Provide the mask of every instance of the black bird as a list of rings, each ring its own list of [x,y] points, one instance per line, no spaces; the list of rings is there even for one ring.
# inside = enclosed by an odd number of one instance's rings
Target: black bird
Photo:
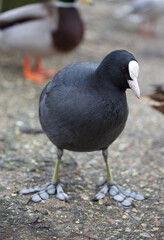
[[[57,161],[53,177],[52,182],[44,186],[20,190],[20,193],[25,194],[34,192],[38,192],[31,197],[31,201],[37,202],[43,199],[48,199],[50,194],[56,194],[59,199],[67,201],[69,196],[63,190],[61,186],[62,181],[58,177],[59,167],[64,149],[72,151],[87,152],[101,150],[105,161],[107,172],[107,178],[102,185],[105,186],[93,198],[94,201],[105,197],[107,192],[116,200],[121,202],[125,206],[133,205],[132,201],[127,197],[129,196],[137,200],[143,200],[144,196],[140,194],[123,189],[114,184],[108,161],[108,147],[111,145],[124,129],[128,114],[128,109],[125,91],[130,87],[139,99],[140,91],[137,81],[139,70],[139,64],[133,55],[127,51],[123,50],[116,50],[107,55],[100,64],[89,62],[84,62],[74,63],[66,67],[57,73],[53,79],[47,84],[42,93],[40,99],[40,106],[39,111],[40,121],[43,129],[51,141],[57,148]]]

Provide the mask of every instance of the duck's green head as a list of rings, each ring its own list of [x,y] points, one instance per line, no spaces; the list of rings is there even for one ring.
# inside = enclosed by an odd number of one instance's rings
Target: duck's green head
[[[71,3],[76,2],[76,0],[57,0],[60,2]]]
[[[60,2],[69,3],[73,3],[77,1],[78,0],[57,0]],[[90,4],[92,3],[92,0],[80,0],[85,3]]]

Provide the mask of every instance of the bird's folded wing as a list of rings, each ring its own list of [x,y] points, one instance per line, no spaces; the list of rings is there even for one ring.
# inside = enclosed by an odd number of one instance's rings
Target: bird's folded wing
[[[13,24],[27,21],[35,19],[44,18],[52,14],[52,10],[54,15],[55,10],[55,6],[54,9],[54,11],[52,7],[54,6],[53,4],[50,8],[49,4],[43,4],[37,3],[39,4],[31,4],[16,8],[13,9],[0,14],[0,28],[3,28],[9,26]]]
[[[140,1],[135,1],[132,3],[133,11],[134,12],[139,13],[143,13],[151,10],[152,8],[153,10],[154,4],[155,4],[153,0],[138,0]]]

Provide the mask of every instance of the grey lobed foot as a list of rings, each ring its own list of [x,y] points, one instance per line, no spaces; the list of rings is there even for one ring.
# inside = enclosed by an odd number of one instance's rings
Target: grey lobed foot
[[[122,205],[127,207],[131,206],[135,207],[135,205],[131,199],[129,199],[129,197],[134,199],[135,200],[139,200],[141,201],[146,199],[143,195],[130,190],[131,189],[123,189],[118,186],[115,184],[113,184],[105,183],[104,187],[91,199],[94,201],[98,201],[96,200],[103,199],[106,195],[108,192],[110,196],[111,196],[117,201],[121,203]]]
[[[46,200],[50,198],[50,195],[56,195],[57,198],[64,201],[69,201],[68,196],[63,190],[61,183],[64,183],[60,181],[57,183],[49,183],[43,186],[37,186],[29,188],[25,188],[19,191],[20,194],[27,194],[36,193],[32,195],[28,202],[30,202],[31,201],[36,203],[41,201],[42,200]]]

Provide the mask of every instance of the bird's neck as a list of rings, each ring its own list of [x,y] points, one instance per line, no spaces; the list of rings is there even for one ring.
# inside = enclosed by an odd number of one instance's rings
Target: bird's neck
[[[58,10],[58,29],[53,32],[52,31],[52,36],[53,42],[55,49],[58,49],[58,51],[63,52],[67,52],[73,50],[81,41],[83,37],[84,30],[82,21],[79,13],[77,9],[74,7],[65,8],[59,7]]]
[[[63,8],[68,8],[72,7],[77,8],[78,7],[78,3],[76,1],[72,0],[59,0],[54,4],[58,7]]]
[[[122,87],[123,84],[119,84],[122,82],[122,76],[119,76],[115,70],[115,69],[112,68],[112,63],[110,66],[110,63],[102,62],[98,67],[95,73],[96,77],[96,81],[100,84],[104,84],[106,87],[109,86],[111,90],[115,91],[116,92],[125,94],[126,89],[123,85]]]
[[[121,96],[121,95],[125,95],[125,90],[127,89],[123,89],[117,88],[119,87],[114,84],[113,78],[115,78],[115,76],[109,76],[108,74],[104,74],[104,70],[98,67],[94,74],[93,81],[91,84],[95,86],[97,87],[95,88],[99,88],[104,89],[105,92],[111,91],[109,92],[115,92],[116,96],[117,94]]]

